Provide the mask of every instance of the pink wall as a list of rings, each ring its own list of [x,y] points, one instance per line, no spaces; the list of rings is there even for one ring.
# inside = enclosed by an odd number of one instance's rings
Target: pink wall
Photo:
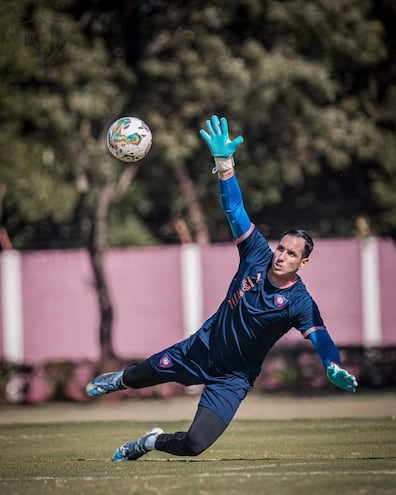
[[[43,252],[24,252],[22,259],[22,287],[24,331],[24,353],[26,361],[32,363],[47,360],[49,356],[56,359],[69,358],[79,359],[83,358],[94,359],[98,356],[99,348],[97,337],[97,330],[98,319],[96,299],[88,256],[85,251],[41,251]]]
[[[300,274],[308,289],[318,305],[328,330],[338,345],[345,345],[361,342],[362,322],[360,267],[360,245],[358,240],[317,240],[310,261],[306,267]]]
[[[85,251],[47,251],[24,253],[22,265],[23,281],[24,353],[27,362],[36,363],[49,359],[98,359],[99,355],[97,298],[88,257]],[[104,262],[114,307],[113,343],[116,353],[121,357],[139,359],[149,355],[152,351],[169,345],[182,337],[181,293],[179,260],[180,252],[177,247],[116,250],[109,251]]]
[[[149,355],[153,352],[168,346],[181,339],[183,335],[181,303],[180,248],[174,247],[123,249],[109,251],[106,261],[106,267],[109,277],[109,282],[112,299],[114,303],[114,349],[120,357],[131,358],[141,358]]]
[[[229,285],[233,276],[237,270],[239,261],[237,247],[230,243],[228,244],[221,244],[203,247],[201,252],[203,279],[202,277],[203,291],[203,298],[204,314],[206,318],[214,313],[224,298]]]
[[[379,245],[380,274],[381,288],[381,311],[382,319],[383,341],[384,345],[396,345],[396,331],[395,327],[396,317],[396,244],[390,240],[380,240]]]
[[[64,359],[99,359],[98,327],[99,319],[96,296],[88,255],[82,250],[23,252],[22,257],[22,289],[25,362],[32,363]],[[113,344],[117,354],[127,359],[141,359],[179,340],[184,337],[181,274],[180,246],[116,249],[109,250],[104,261],[114,308]],[[360,345],[362,341],[362,319],[360,265],[360,244],[358,240],[318,240],[309,264],[300,274],[319,307],[326,324],[337,345]],[[201,249],[203,293],[203,318],[208,317],[215,311],[222,300],[238,264],[237,248],[231,244],[206,246]],[[391,241],[379,240],[382,324],[384,345],[396,345],[394,326],[396,319],[396,287],[394,283],[396,272],[396,247]],[[281,342],[305,344],[298,331],[291,330]],[[0,356],[3,355],[2,321],[0,308]]]

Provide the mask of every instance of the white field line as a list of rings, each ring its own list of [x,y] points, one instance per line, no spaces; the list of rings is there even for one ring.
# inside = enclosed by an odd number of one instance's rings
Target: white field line
[[[305,472],[298,471],[280,472],[246,472],[246,465],[244,468],[245,473],[241,473],[239,468],[235,468],[233,472],[227,472],[223,469],[219,472],[215,473],[209,472],[189,474],[183,473],[183,475],[171,474],[147,475],[135,475],[131,478],[141,480],[187,478],[214,478],[228,476],[242,476],[246,478],[254,477],[269,476],[275,477],[306,476],[326,476],[375,475],[388,475],[392,476],[396,475],[396,469],[392,470],[387,469],[371,470],[325,471],[313,471],[309,470]],[[84,476],[80,477],[68,476],[47,476],[29,477],[7,478],[0,478],[1,483],[27,481],[83,481],[106,480],[116,480],[129,479],[124,476]],[[252,471],[262,468],[272,468],[288,466],[305,465],[312,465],[307,463],[290,463],[279,465],[280,464],[262,465],[248,468]]]

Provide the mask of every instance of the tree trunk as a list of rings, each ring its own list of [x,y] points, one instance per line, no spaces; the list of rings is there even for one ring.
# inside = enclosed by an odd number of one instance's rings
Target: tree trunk
[[[138,170],[136,166],[125,167],[116,185],[110,182],[100,187],[93,186],[89,179],[89,175],[82,171],[77,179],[77,187],[80,193],[81,231],[87,247],[94,277],[100,317],[99,329],[100,357],[103,366],[117,358],[114,352],[112,341],[113,307],[104,268],[104,258],[108,243],[108,215],[110,206],[121,198],[132,181]],[[92,198],[92,192],[95,199]]]
[[[107,246],[107,221],[109,208],[113,194],[113,190],[112,186],[107,184],[99,192],[99,198],[96,207],[93,211],[93,216],[91,226],[91,234],[89,237],[88,249],[93,270],[96,286],[100,316],[99,337],[101,353],[101,361],[105,362],[115,358],[112,342],[113,307],[108,287],[106,276],[104,269],[104,258]]]
[[[195,241],[200,245],[206,245],[210,243],[210,237],[209,233],[196,192],[194,185],[183,162],[180,166],[176,167],[175,172],[183,196],[188,210],[188,215],[191,226],[195,236]]]

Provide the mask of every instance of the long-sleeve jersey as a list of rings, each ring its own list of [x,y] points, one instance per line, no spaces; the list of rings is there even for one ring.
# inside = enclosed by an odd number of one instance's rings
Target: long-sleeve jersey
[[[273,253],[265,239],[255,227],[253,232],[243,241],[238,246],[240,257],[239,267],[229,287],[226,297],[215,314],[205,322],[202,328],[203,335],[201,337],[209,347],[215,364],[223,369],[246,374],[253,381],[260,372],[262,363],[267,353],[278,340],[293,327],[297,329],[305,336],[316,330],[325,330],[324,324],[317,306],[307,290],[300,277],[296,276],[295,282],[287,288],[279,289],[272,284],[267,276]]]
[[[292,328],[296,328],[305,337],[310,339],[326,367],[332,361],[340,362],[339,354],[325,327],[317,305],[310,295],[300,277],[296,275],[294,281],[289,287],[282,289],[273,285],[267,276],[273,254],[266,239],[250,221],[243,206],[238,183],[235,176],[221,184],[222,202],[238,248],[240,260],[238,269],[230,284],[225,298],[214,315],[206,321],[200,330],[200,337],[209,349],[214,362],[219,368],[244,374],[253,382],[260,372],[263,360],[274,344],[287,332]]]

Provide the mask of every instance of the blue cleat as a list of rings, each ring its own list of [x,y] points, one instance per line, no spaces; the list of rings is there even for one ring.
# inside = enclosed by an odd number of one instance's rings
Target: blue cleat
[[[123,371],[119,371],[115,372],[106,373],[102,374],[93,379],[86,387],[86,391],[87,395],[94,397],[98,397],[106,394],[120,390],[124,390],[128,388],[122,383]]]
[[[138,459],[144,455],[152,449],[148,449],[145,445],[148,438],[153,436],[153,435],[157,436],[164,433],[162,429],[158,427],[154,427],[137,440],[123,445],[118,448],[114,454],[112,458],[112,462],[128,461],[132,461]]]

